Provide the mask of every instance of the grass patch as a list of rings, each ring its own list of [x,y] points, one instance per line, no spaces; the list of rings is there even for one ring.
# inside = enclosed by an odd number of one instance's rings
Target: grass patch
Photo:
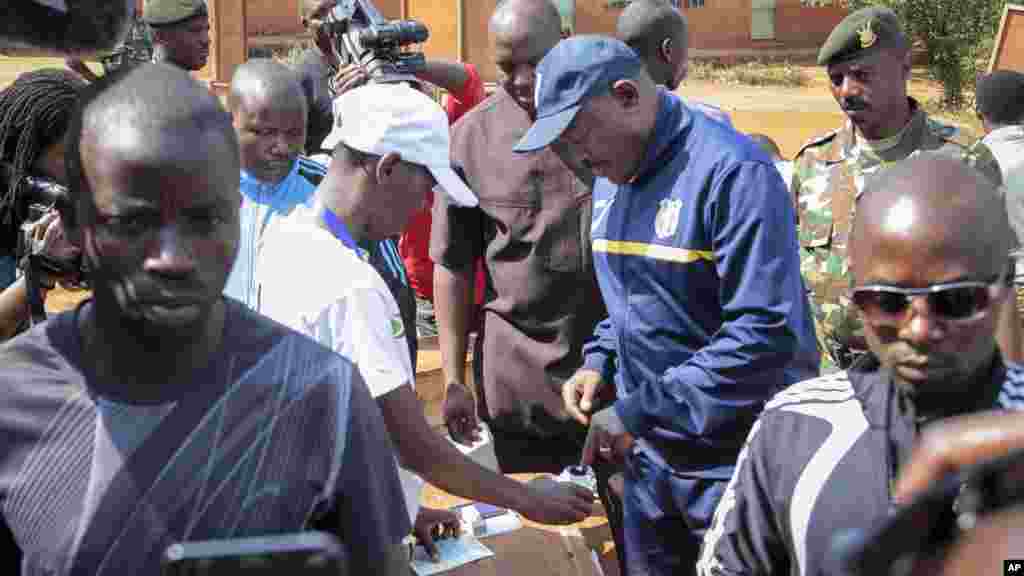
[[[788,62],[776,63],[767,63],[756,61],[752,61],[729,66],[715,61],[692,61],[690,65],[689,78],[696,80],[732,85],[790,87],[803,87],[809,85],[811,79],[798,67]]]

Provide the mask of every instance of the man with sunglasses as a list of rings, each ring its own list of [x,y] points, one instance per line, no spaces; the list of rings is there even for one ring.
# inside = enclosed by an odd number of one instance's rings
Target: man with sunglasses
[[[847,250],[849,229],[857,197],[861,196],[865,182],[887,164],[901,161],[922,150],[940,150],[970,162],[999,185],[1001,177],[997,161],[983,144],[972,146],[953,128],[933,121],[907,92],[911,69],[910,41],[902,30],[896,14],[886,8],[872,7],[853,12],[836,27],[819,51],[818,64],[827,67],[832,95],[848,118],[845,126],[807,143],[797,156],[790,190],[797,204],[802,275],[810,291],[819,341],[824,351],[823,366],[824,370],[845,369],[866,349],[863,333],[846,291],[850,280]]]
[[[729,574],[825,574],[833,537],[849,530],[866,528],[886,516],[894,504],[894,484],[923,426],[948,417],[998,408],[1024,409],[1019,387],[1019,368],[1004,364],[995,339],[1000,313],[1012,299],[1012,269],[1007,254],[1014,241],[1000,195],[989,180],[957,159],[930,151],[889,168],[867,184],[851,232],[850,250],[853,287],[847,295],[861,313],[868,352],[847,370],[796,384],[771,400],[750,433],[704,543],[699,573],[705,576]]]

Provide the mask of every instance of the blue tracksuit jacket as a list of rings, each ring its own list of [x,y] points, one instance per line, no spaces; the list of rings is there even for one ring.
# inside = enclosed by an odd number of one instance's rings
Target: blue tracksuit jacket
[[[746,137],[696,111],[690,110],[674,95],[662,90],[655,136],[639,174],[631,183],[619,186],[600,178],[595,185],[592,236],[595,269],[609,314],[585,349],[585,367],[601,371],[607,382],[614,378],[618,399],[615,406],[628,431],[676,470],[711,480],[728,480],[745,437],[765,402],[783,387],[818,374],[819,355],[804,285],[800,276],[794,210],[786,187],[769,158]]]

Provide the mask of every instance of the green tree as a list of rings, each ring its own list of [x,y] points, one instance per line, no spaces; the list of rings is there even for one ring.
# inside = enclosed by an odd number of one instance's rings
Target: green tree
[[[1006,0],[848,0],[849,8],[856,9],[873,5],[883,5],[890,8],[899,15],[908,34],[922,45],[927,54],[929,71],[933,77],[944,85],[943,105],[960,110],[964,104],[963,90],[967,84],[973,85],[976,75],[976,62],[981,48],[994,36]]]

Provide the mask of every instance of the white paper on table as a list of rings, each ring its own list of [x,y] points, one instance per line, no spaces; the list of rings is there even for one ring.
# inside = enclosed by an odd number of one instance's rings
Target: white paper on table
[[[460,517],[461,530],[468,533],[472,533],[478,538],[486,538],[514,531],[522,527],[522,522],[519,516],[515,511],[507,510],[502,514],[482,520],[482,532],[474,531],[474,524],[480,520],[480,516],[473,503],[458,506],[451,509]]]
[[[484,522],[485,532],[477,537],[481,538],[485,538],[499,535],[514,531],[522,527],[522,523],[518,514],[511,510],[504,514],[486,519]]]
[[[485,558],[493,557],[494,553],[471,534],[463,534],[457,539],[434,540],[440,556],[440,561],[435,563],[430,558],[423,547],[419,546],[415,548],[414,556],[410,565],[415,573],[419,576],[429,576],[445,572],[466,564]]]

